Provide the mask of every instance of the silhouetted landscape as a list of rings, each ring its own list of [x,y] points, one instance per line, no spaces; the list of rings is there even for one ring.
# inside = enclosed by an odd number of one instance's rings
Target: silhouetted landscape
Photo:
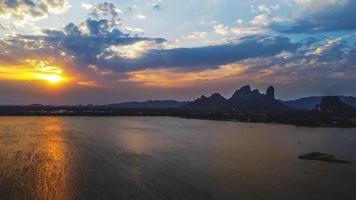
[[[35,104],[24,106],[0,106],[0,114],[6,116],[168,116],[203,119],[218,120],[227,120],[245,122],[274,123],[289,124],[300,126],[320,126],[343,127],[356,127],[356,98],[352,97],[338,96],[312,97],[308,97],[292,101],[283,101],[275,98],[275,90],[273,86],[268,87],[266,94],[260,93],[258,89],[252,90],[250,86],[243,86],[227,99],[218,93],[216,93],[208,97],[204,95],[197,99],[189,102],[181,102],[173,100],[158,101],[134,102],[117,103],[106,105],[87,105],[65,106],[56,106]]]

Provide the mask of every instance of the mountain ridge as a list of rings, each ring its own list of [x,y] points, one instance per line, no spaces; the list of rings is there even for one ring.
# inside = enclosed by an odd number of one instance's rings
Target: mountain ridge
[[[275,91],[273,86],[269,86],[267,90],[266,94],[260,93],[258,89],[251,90],[251,88],[248,84],[239,89],[234,92],[232,96],[228,99],[224,98],[221,94],[216,93],[208,97],[203,96],[189,103],[183,107],[184,109],[202,111],[219,111],[242,112],[247,112],[251,111],[258,112],[266,112],[285,111],[290,110],[289,108],[280,102],[275,99]]]
[[[339,114],[351,114],[356,113],[356,109],[349,105],[345,103],[337,96],[327,96],[322,98],[320,105],[317,105],[317,109],[323,112]]]
[[[324,96],[312,96],[308,97],[305,97],[294,100],[286,101],[281,100],[279,101],[289,107],[300,110],[311,110],[315,109],[316,105],[320,104],[323,97],[326,97]],[[341,101],[353,107],[354,108],[356,108],[356,97],[350,96],[341,95],[337,95],[337,97],[339,97]]]

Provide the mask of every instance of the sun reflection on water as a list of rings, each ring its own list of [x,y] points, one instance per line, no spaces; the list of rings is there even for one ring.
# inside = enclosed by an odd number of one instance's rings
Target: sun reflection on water
[[[72,171],[72,160],[70,150],[63,126],[63,119],[53,117],[43,118],[36,118],[28,117],[20,120],[16,118],[8,118],[0,120],[0,199],[12,199],[16,200],[21,199],[52,200],[74,199],[71,191],[73,188],[71,183]]]
[[[39,199],[49,199],[53,200],[58,199],[70,199],[72,195],[70,191],[70,161],[68,157],[68,148],[66,144],[64,136],[63,137],[64,131],[61,122],[58,118],[52,117],[54,118],[46,118],[42,131],[44,136],[40,142],[39,151],[40,159],[41,163],[38,169],[37,181],[36,186],[36,192]]]

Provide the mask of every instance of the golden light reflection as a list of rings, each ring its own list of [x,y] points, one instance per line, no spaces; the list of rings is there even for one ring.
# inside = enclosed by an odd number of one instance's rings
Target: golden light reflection
[[[65,140],[63,127],[61,122],[59,118],[54,117],[50,117],[45,120],[43,124],[43,128],[42,132],[43,138],[38,149],[40,150],[39,155],[44,162],[39,166],[35,186],[38,199],[52,199],[54,200],[71,199],[73,194],[71,191],[71,186],[70,182],[71,176],[71,170],[69,154],[69,150],[67,144]]]
[[[216,69],[211,69],[196,71],[184,71],[176,69],[147,69],[128,73],[129,79],[127,80],[134,82],[138,82],[142,83],[147,86],[160,87],[170,87],[185,86],[197,82],[204,81],[208,81],[225,79],[232,79],[237,78],[245,72],[249,67],[239,64],[229,64],[227,65],[223,65]]]

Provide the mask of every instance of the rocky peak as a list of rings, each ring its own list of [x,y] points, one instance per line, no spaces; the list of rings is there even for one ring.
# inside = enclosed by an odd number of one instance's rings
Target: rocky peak
[[[275,99],[275,91],[273,86],[269,86],[267,90],[266,95],[269,99]]]
[[[274,99],[274,89],[272,86],[268,88],[266,95],[260,93],[258,89],[254,89],[252,92],[250,85],[246,85],[236,91],[230,99],[226,99],[222,96],[220,94],[216,93],[208,97],[202,97],[186,105],[184,108],[192,110],[211,111],[235,111],[242,112],[255,111],[259,112],[276,111],[282,111],[290,109],[278,101]]]
[[[261,94],[258,89],[256,89],[251,92],[252,94],[257,96],[260,95],[261,95]]]
[[[199,98],[202,99],[206,99],[208,98],[204,95],[203,95]]]
[[[235,94],[242,95],[250,94],[251,92],[251,87],[248,85],[241,87],[240,89],[235,92]]]
[[[239,97],[240,96],[246,96],[251,94],[251,87],[248,85],[242,87],[234,93],[230,99],[235,99]]]
[[[214,94],[210,96],[210,98],[215,99],[221,99],[226,100],[223,96],[218,93],[214,93]]]
[[[250,85],[246,85],[242,87],[238,90],[243,91],[251,91],[251,89]]]
[[[208,97],[204,96],[184,106],[184,108],[189,110],[208,111],[230,111],[232,110],[232,106],[230,102],[227,100],[221,95],[217,93],[214,94]]]

